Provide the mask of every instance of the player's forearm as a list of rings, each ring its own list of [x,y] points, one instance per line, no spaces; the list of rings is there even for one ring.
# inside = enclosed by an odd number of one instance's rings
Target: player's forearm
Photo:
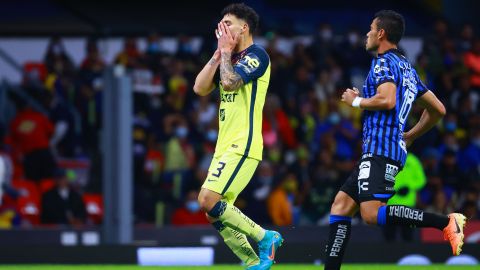
[[[220,73],[221,82],[224,90],[227,91],[232,91],[237,89],[241,86],[243,82],[241,76],[237,73],[235,71],[231,62],[231,52],[223,52],[222,50],[221,54]]]
[[[439,122],[443,115],[432,111],[427,111],[429,110],[425,109],[422,114],[419,120],[415,126],[407,132],[406,136],[414,140],[421,136],[433,127]]]
[[[194,86],[193,88],[195,93],[201,96],[203,96],[207,95],[212,91],[214,87],[213,80],[215,73],[220,63],[219,58],[218,60],[215,56],[211,58],[211,59],[204,67],[197,76],[195,82]]]
[[[390,110],[394,108],[395,106],[395,98],[390,98],[382,96],[378,94],[370,98],[363,98],[360,103],[360,108],[367,110],[373,110],[371,111],[380,110]]]

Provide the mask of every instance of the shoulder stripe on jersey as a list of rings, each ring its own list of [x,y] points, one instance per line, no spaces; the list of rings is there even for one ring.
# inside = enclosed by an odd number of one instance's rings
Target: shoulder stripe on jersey
[[[238,173],[245,160],[248,156],[252,141],[254,124],[253,122],[255,105],[257,89],[257,79],[251,81],[252,83],[252,89],[250,105],[249,116],[249,129],[248,138],[244,154],[243,155],[226,184],[221,194],[222,196],[226,192]]]
[[[247,144],[245,149],[244,156],[248,156],[251,145],[253,135],[254,123],[254,114],[255,104],[257,89],[257,79],[256,79],[252,81],[252,89],[250,105],[249,116],[249,130]]]

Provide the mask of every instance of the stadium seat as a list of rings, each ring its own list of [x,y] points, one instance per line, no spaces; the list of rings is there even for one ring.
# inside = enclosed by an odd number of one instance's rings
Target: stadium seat
[[[87,213],[89,219],[93,221],[96,224],[101,224],[103,219],[103,197],[101,194],[93,193],[84,193],[83,195],[83,199]]]
[[[54,179],[47,178],[40,180],[40,181],[38,185],[39,190],[40,194],[42,194],[51,189],[56,185],[54,184],[56,184]]]
[[[32,224],[40,224],[40,195],[36,184],[30,181],[26,180],[12,180],[12,186],[19,191],[20,195],[17,199],[17,210],[20,214],[22,218],[28,220]]]

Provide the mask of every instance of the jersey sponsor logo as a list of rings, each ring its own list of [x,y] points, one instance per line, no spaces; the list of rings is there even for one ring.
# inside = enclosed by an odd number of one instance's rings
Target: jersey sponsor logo
[[[403,103],[401,104],[401,108],[399,113],[399,117],[400,129],[403,130],[405,123],[411,109],[416,96],[418,91],[417,86],[417,81],[415,76],[414,71],[411,66],[408,62],[399,62],[398,64],[402,71],[402,76],[403,82],[402,86],[406,88],[406,90],[403,95]]]
[[[393,182],[395,182],[395,178],[398,173],[398,166],[397,166],[390,164],[386,164],[385,175],[385,180]]]
[[[250,73],[254,72],[260,65],[260,61],[258,57],[254,54],[250,53],[250,54],[244,56],[236,65],[240,66],[247,74]]]
[[[339,253],[342,249],[342,247],[347,236],[348,229],[347,225],[341,224],[339,224],[336,233],[334,242],[332,245],[329,256],[334,257],[338,257]]]
[[[368,188],[369,182],[365,181],[360,181],[358,182],[359,192],[362,191],[367,191],[370,189]]]
[[[219,112],[219,117],[220,121],[224,121],[225,119],[225,109],[220,109]]]
[[[423,221],[423,211],[406,207],[404,206],[390,206],[389,216],[395,216],[401,218],[405,218],[413,220],[422,221]]]
[[[223,93],[221,96],[221,100],[222,102],[226,102],[230,103],[231,102],[235,102],[235,98],[238,94],[239,93],[225,94]]]
[[[369,161],[363,161],[359,166],[359,171],[358,180],[363,179],[368,179],[370,175],[371,162]]]
[[[247,64],[250,68],[255,68],[259,67],[260,63],[258,58],[254,55],[252,55],[252,57],[249,55],[247,55],[244,57]]]
[[[381,67],[380,65],[376,65],[374,68],[374,73],[380,73],[381,71],[388,72],[390,69],[387,67],[383,66]]]
[[[394,191],[394,187],[385,187],[385,191]]]

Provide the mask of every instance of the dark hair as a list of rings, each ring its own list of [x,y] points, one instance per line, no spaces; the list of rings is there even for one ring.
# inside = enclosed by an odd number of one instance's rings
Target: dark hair
[[[377,28],[382,29],[386,32],[386,36],[387,40],[394,44],[398,44],[402,37],[404,33],[405,29],[405,21],[402,15],[394,11],[390,10],[383,10],[376,13],[375,17],[377,20]]]
[[[234,3],[229,5],[222,10],[221,15],[224,16],[227,14],[231,14],[242,20],[246,21],[249,27],[249,33],[253,35],[258,26],[259,18],[258,14],[252,8],[248,6],[243,3]]]

